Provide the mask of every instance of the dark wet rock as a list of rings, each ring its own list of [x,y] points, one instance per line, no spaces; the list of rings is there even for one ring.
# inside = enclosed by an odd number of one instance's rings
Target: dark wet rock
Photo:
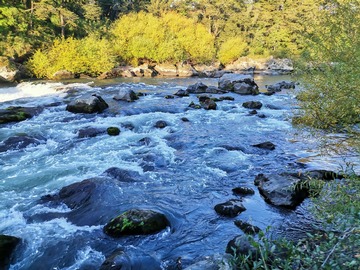
[[[182,97],[189,96],[189,92],[187,90],[183,90],[181,89],[179,90],[175,93],[174,94],[175,96]]]
[[[259,94],[259,89],[252,76],[248,75],[234,74],[225,74],[219,79],[218,86],[219,84],[219,89],[227,91],[234,92],[241,95],[255,95]]]
[[[174,99],[174,96],[172,95],[167,95],[163,98],[168,99]]]
[[[262,230],[259,227],[252,225],[246,222],[240,220],[236,220],[235,222],[234,220],[234,224],[239,228],[246,234],[250,234],[251,235],[259,233]]]
[[[261,109],[262,105],[262,103],[258,101],[246,101],[248,102],[245,102],[241,105],[245,108],[250,109]]]
[[[117,127],[110,127],[106,129],[108,130],[107,131],[108,135],[113,136],[118,136],[120,133],[120,129]]]
[[[217,104],[212,99],[208,99],[203,102],[201,102],[202,109],[203,107],[206,110],[216,110],[217,108]]]
[[[5,152],[9,150],[19,150],[24,149],[29,146],[35,146],[45,142],[46,139],[40,136],[34,137],[29,136],[25,134],[22,135],[12,136],[0,143],[0,152]]]
[[[21,239],[18,238],[13,236],[4,235],[0,235],[0,269],[8,269],[11,259],[12,256],[18,244],[20,243]]]
[[[150,210],[131,209],[118,216],[105,225],[104,229],[104,233],[110,236],[115,237],[119,237],[125,235],[138,235],[151,234],[156,233],[164,229],[169,226],[169,222],[163,214]]]
[[[268,92],[279,92],[283,90],[284,89],[293,89],[295,88],[295,84],[294,82],[290,82],[282,81],[275,84],[266,86]]]
[[[280,174],[271,174],[266,176],[262,174],[257,175],[254,182],[258,187],[260,194],[264,197],[265,201],[271,204],[276,206],[280,206],[292,209],[301,204],[304,199],[308,197],[308,191],[306,187],[301,187],[300,182],[301,184],[302,179],[295,174],[287,173],[282,173]]]
[[[160,120],[156,122],[154,126],[156,128],[160,128],[160,129],[164,128],[168,126],[167,122],[162,120]]]
[[[184,122],[190,122],[190,120],[188,118],[184,117],[183,117],[180,119]]]
[[[130,130],[134,130],[135,128],[135,126],[131,123],[123,123],[121,126],[126,129]]]
[[[156,258],[134,247],[130,247],[125,250],[119,250],[115,251],[108,257],[106,259],[102,265],[101,264],[100,270],[128,270],[132,269],[141,270],[162,270],[161,262]]]
[[[216,205],[214,208],[217,213],[223,216],[232,217],[234,217],[238,215],[242,212],[246,210],[246,208],[242,205],[242,201],[237,199],[232,199],[228,201],[227,202]]]
[[[226,145],[219,145],[219,147],[221,147],[229,151],[239,151],[246,152],[244,147],[240,146]]]
[[[70,112],[77,113],[90,113],[88,114],[95,113],[100,113],[109,107],[107,103],[105,102],[101,96],[94,94],[91,97],[83,98],[78,99],[71,102],[67,105],[66,110]]]
[[[236,99],[234,97],[228,96],[222,96],[218,98],[221,100],[233,101]]]
[[[258,113],[257,110],[251,110],[249,113],[249,115],[256,115]]]
[[[23,121],[30,118],[39,113],[42,111],[42,107],[9,107],[5,109],[0,109],[0,124],[3,124],[13,122],[18,122]]]
[[[246,187],[237,187],[232,189],[233,193],[237,195],[251,195],[255,194],[255,191],[253,189]]]
[[[258,254],[256,249],[250,242],[247,235],[239,235],[241,236],[237,236],[228,243],[226,249],[226,253],[233,255],[237,257],[242,256],[246,256],[250,254],[251,254],[251,258],[255,261],[259,258],[260,254]]]
[[[139,142],[141,145],[149,145],[151,142],[151,138],[147,137],[140,139]]]
[[[299,177],[304,180],[313,179],[317,179],[327,181],[344,178],[344,176],[343,175],[332,171],[324,170],[312,170],[310,171],[309,171],[301,173],[297,173],[298,177]]]
[[[262,92],[263,95],[267,96],[271,96],[275,94],[275,92],[271,92],[267,91],[268,92]]]
[[[274,110],[279,110],[283,109],[279,107],[271,104],[269,104],[264,107]]]
[[[130,102],[134,101],[138,99],[138,97],[134,91],[130,89],[122,88],[121,90],[120,88],[118,95],[114,96],[113,99],[119,101],[125,101]]]
[[[206,91],[208,88],[209,87],[201,82],[199,82],[193,85],[188,86],[188,87],[186,91],[189,93],[193,93],[197,94],[202,93],[206,93]]]
[[[218,88],[214,86],[210,86],[206,89],[206,93],[214,94],[221,93],[225,93],[228,91],[223,91]]]
[[[87,128],[80,129],[78,132],[78,138],[95,137],[99,135],[105,134],[107,132],[103,129],[100,129],[92,127],[85,127]]]
[[[191,102],[188,107],[195,109],[201,109],[202,108],[200,104],[196,104],[193,102]]]
[[[203,102],[207,101],[205,100],[210,100],[211,98],[211,96],[209,95],[201,95],[197,96],[200,103]]]
[[[147,96],[147,93],[142,92],[138,92],[136,93],[137,97]]]
[[[65,70],[58,70],[60,71],[56,71],[51,77],[52,80],[62,80],[73,79],[77,76],[75,74],[69,71]]]
[[[268,150],[274,150],[276,146],[271,142],[267,141],[268,142],[265,142],[253,145],[251,146],[255,147]]]
[[[58,194],[52,195],[46,195],[41,198],[42,202],[50,202],[63,203],[67,205],[70,209],[74,209],[82,206],[88,202],[96,188],[96,184],[95,179],[87,179],[80,182],[77,182],[64,187],[60,190]]]
[[[112,167],[108,169],[102,174],[114,179],[115,179],[120,182],[136,182],[140,178],[140,174],[139,173],[135,171],[131,171],[114,167]]]
[[[263,118],[261,119],[266,118],[266,115],[262,113],[256,115],[258,116],[256,117]]]

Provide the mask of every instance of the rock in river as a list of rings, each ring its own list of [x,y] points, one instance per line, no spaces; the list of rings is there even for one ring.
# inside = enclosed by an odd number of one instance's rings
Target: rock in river
[[[164,214],[163,214],[150,210],[131,209],[116,217],[111,220],[104,228],[104,233],[110,236],[115,237],[119,237],[125,235],[135,235],[152,234],[160,231],[166,228],[169,224],[169,222]]]
[[[228,73],[226,74],[225,74],[220,78],[218,83],[219,89],[234,92],[241,95],[255,95],[259,94],[259,90],[258,86],[251,75],[245,75]]]
[[[11,257],[17,245],[19,244],[20,240],[19,238],[11,236],[5,235],[0,235],[0,269],[8,269],[9,263],[10,263]]]
[[[67,111],[75,113],[99,113],[103,111],[109,107],[107,103],[103,100],[101,96],[94,94],[90,97],[78,99],[69,103],[66,108]]]
[[[214,208],[217,213],[223,216],[232,217],[234,217],[238,215],[242,212],[246,210],[246,208],[242,205],[242,201],[237,199],[232,199],[228,201],[227,202],[216,205]]]

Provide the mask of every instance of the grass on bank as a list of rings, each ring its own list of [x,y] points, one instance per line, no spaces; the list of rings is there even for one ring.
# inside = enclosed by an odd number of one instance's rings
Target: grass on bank
[[[233,269],[304,269],[355,270],[360,269],[360,177],[353,174],[341,180],[337,180],[329,182],[316,183],[311,181],[320,181],[318,180],[310,180],[309,186],[315,187],[317,193],[319,186],[323,186],[318,196],[311,199],[313,203],[310,210],[318,221],[322,224],[320,228],[314,228],[315,233],[307,233],[307,237],[297,242],[292,242],[285,239],[275,240],[268,239],[264,232],[255,237],[248,236],[251,244],[256,250],[256,260],[250,259],[254,256],[253,254],[234,256],[232,262]]]

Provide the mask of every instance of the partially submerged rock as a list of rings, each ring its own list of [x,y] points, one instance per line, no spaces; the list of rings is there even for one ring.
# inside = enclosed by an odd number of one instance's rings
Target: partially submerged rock
[[[267,141],[268,142],[265,142],[253,145],[251,146],[255,147],[268,150],[274,150],[276,146],[271,142]]]
[[[134,101],[138,99],[138,97],[134,91],[130,89],[122,88],[121,90],[120,88],[118,95],[114,96],[113,99],[119,101],[125,101],[130,102]]]
[[[25,134],[21,135],[19,135],[11,137],[7,139],[0,143],[0,152],[5,152],[9,150],[20,150],[25,148],[29,146],[35,146],[40,144],[45,141],[45,138],[39,136],[35,137],[30,136]]]
[[[112,253],[103,263],[100,268],[100,270],[124,270],[128,269],[145,270],[160,270],[162,269],[160,261],[152,255],[148,254],[143,251],[133,247],[122,250],[117,250]]]
[[[247,75],[228,73],[220,77],[218,84],[219,89],[227,91],[234,92],[241,95],[255,95],[259,94],[259,90],[258,86],[251,75]]]
[[[154,126],[156,128],[162,129],[166,127],[167,126],[168,126],[167,122],[162,120],[160,120],[156,122]]]
[[[118,136],[120,133],[120,129],[117,127],[110,127],[106,129],[108,130],[107,131],[108,135],[113,136]]]
[[[75,113],[86,113],[90,114],[93,113],[100,113],[109,107],[107,103],[105,102],[101,96],[94,94],[92,96],[84,98],[77,99],[69,103],[66,108],[67,111]]]
[[[255,180],[255,184],[258,188],[261,195],[264,196],[265,200],[269,203],[276,206],[280,206],[293,209],[294,208],[301,204],[304,199],[308,197],[308,192],[306,188],[300,188],[300,183],[302,180],[301,178],[289,173],[283,173],[279,174],[272,174],[268,175],[260,174],[256,176]]]
[[[99,135],[107,133],[105,129],[101,129],[92,127],[86,127],[81,129],[78,132],[78,138],[95,137]]]
[[[21,241],[19,238],[12,236],[4,235],[0,235],[0,269],[8,269],[9,263],[10,265],[11,258],[17,246],[20,242]]]
[[[234,217],[238,215],[242,212],[246,210],[246,208],[242,205],[242,201],[237,199],[232,199],[228,201],[227,202],[216,205],[214,208],[217,213],[223,216],[232,217]]]
[[[151,234],[156,233],[164,229],[169,225],[169,221],[167,219],[163,214],[150,210],[131,209],[111,220],[104,228],[104,233],[110,236],[115,237],[119,237],[125,235],[136,235]]]
[[[240,195],[251,195],[255,194],[255,191],[253,189],[246,187],[237,187],[232,189],[232,191],[235,193],[233,194]]]
[[[268,92],[272,93],[276,92],[280,92],[284,89],[293,89],[295,88],[295,84],[294,82],[290,82],[282,81],[272,85],[267,85],[266,87]]]
[[[241,105],[245,108],[250,109],[261,109],[262,105],[262,103],[258,101],[246,101],[248,102],[245,102]]]
[[[245,234],[249,234],[251,235],[259,233],[262,230],[258,227],[250,224],[250,223],[239,220],[234,221],[234,223],[238,228],[240,228]]]
[[[0,109],[0,124],[3,124],[13,122],[19,122],[31,118],[42,110],[42,108],[38,107],[12,107],[12,106],[5,109]]]

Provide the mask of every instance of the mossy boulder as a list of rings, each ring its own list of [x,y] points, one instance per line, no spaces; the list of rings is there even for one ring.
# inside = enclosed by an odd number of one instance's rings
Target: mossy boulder
[[[7,269],[11,259],[11,257],[17,245],[19,244],[20,240],[19,238],[11,236],[5,235],[0,235],[0,269]]]
[[[104,228],[104,233],[110,236],[115,237],[120,237],[126,235],[141,235],[152,234],[160,231],[166,228],[169,224],[169,222],[164,214],[163,214],[150,210],[130,209],[132,210],[127,211],[111,220]]]
[[[14,107],[12,106],[5,109],[0,109],[0,124],[3,124],[13,122],[18,122],[23,121],[32,117],[41,110],[39,109],[41,108],[33,107]]]
[[[108,130],[107,131],[108,135],[113,136],[118,136],[120,133],[120,129],[117,127],[110,127],[106,129]]]

